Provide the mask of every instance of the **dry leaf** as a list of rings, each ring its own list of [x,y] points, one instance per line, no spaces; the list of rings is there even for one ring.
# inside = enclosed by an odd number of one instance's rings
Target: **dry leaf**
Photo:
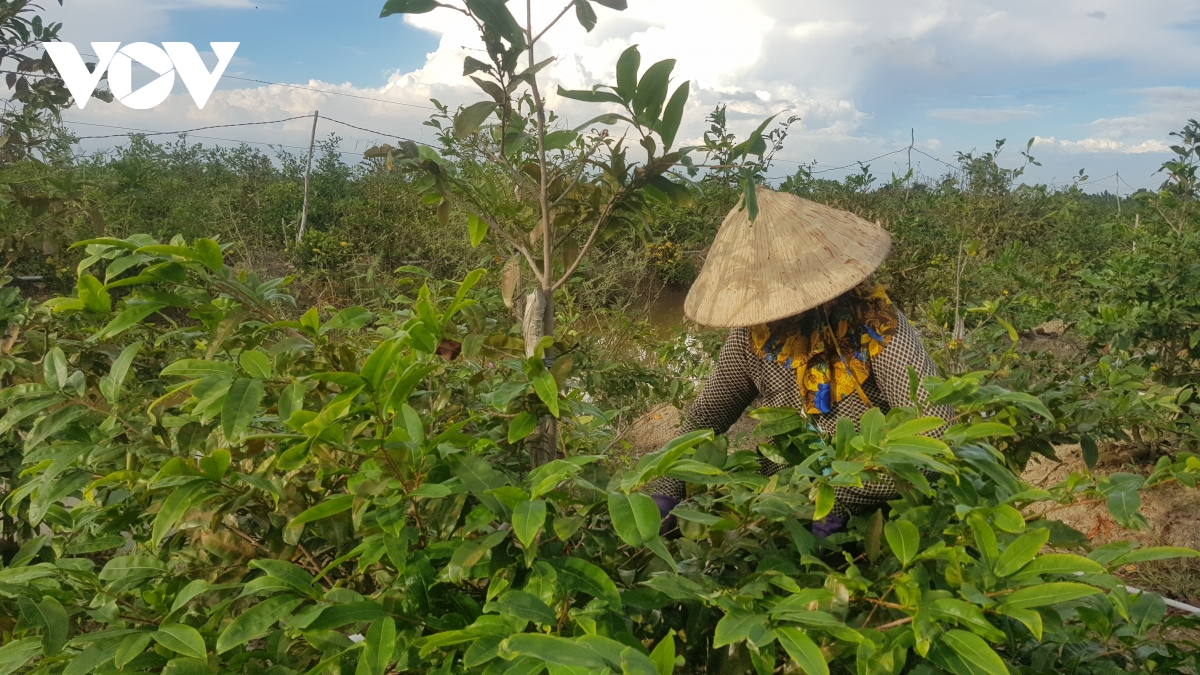
[[[510,310],[514,310],[514,298],[520,285],[521,277],[520,254],[514,254],[508,260],[503,269],[501,279],[501,284],[502,296],[504,303]]]

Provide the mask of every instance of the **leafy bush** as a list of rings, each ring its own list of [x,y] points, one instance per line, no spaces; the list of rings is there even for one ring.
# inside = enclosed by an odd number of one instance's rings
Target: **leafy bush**
[[[1075,474],[1051,490],[1034,490],[1011,474],[996,446],[1017,421],[1051,414],[1037,398],[982,383],[980,373],[926,381],[931,403],[954,405],[960,414],[940,441],[921,435],[944,424],[914,408],[868,413],[858,430],[845,421],[832,438],[813,434],[795,410],[756,410],[764,451],[795,466],[770,478],[760,476],[754,453],[732,451],[708,430],[686,434],[627,468],[609,466],[599,452],[612,441],[608,416],[573,385],[566,358],[547,369],[540,350],[530,359],[506,356],[507,342],[478,311],[477,271],[458,284],[426,283],[402,309],[374,313],[351,307],[323,320],[315,307],[290,320],[286,278],[267,281],[229,269],[217,242],[134,238],[89,240],[75,295],[46,303],[54,313],[18,350],[0,399],[6,458],[4,536],[20,545],[0,570],[0,671],[28,673],[152,672],[567,673],[775,672],[949,673],[1193,671],[1195,658],[1158,631],[1186,620],[1167,617],[1160,597],[1129,593],[1112,571],[1122,565],[1197,553],[1116,543],[1088,551],[1082,535],[1043,516],[1078,500],[1104,500],[1120,523],[1137,528],[1140,489],[1172,480],[1194,487],[1200,457],[1163,458],[1151,476]],[[880,475],[896,477],[903,496],[889,507],[853,520],[850,531],[815,541],[803,523],[832,509],[834,489]],[[696,492],[676,510],[682,537],[661,537],[657,506],[637,489],[662,474],[688,480]],[[525,444],[546,413],[561,419],[561,457],[530,472]]]

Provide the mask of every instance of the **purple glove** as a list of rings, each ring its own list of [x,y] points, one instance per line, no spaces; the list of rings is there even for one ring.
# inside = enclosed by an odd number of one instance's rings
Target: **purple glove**
[[[820,538],[825,538],[844,529],[847,524],[847,520],[834,514],[829,514],[823,519],[818,521],[814,521],[812,525],[812,532],[815,537]]]
[[[675,516],[670,512],[681,502],[677,498],[667,495],[656,495],[650,495],[658,507],[661,521],[660,536],[665,536],[670,532],[677,529],[677,521]]]

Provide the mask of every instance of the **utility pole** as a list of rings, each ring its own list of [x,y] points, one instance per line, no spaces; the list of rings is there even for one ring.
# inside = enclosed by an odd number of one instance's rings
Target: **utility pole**
[[[913,147],[915,144],[915,128],[910,128],[910,145],[907,152],[908,162],[908,169],[906,177],[906,197],[905,201],[907,202],[909,197],[909,193],[911,186],[912,169],[911,160],[911,154]]]
[[[1116,196],[1118,211],[1118,216],[1120,216],[1121,212],[1120,187],[1120,183],[1119,170],[1116,174],[1117,183],[1116,184]]]
[[[302,212],[296,240],[298,244],[304,235],[306,230],[307,213],[308,209],[309,186],[313,155],[315,140],[315,135],[319,113],[318,111],[314,111],[313,118],[313,125],[310,140],[310,144],[308,153],[307,164],[304,180],[304,188]]]

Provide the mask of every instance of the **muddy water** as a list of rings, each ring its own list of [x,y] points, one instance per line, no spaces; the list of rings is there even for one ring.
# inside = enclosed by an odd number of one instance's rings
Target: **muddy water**
[[[661,332],[669,332],[676,328],[685,326],[688,322],[684,313],[684,302],[687,295],[688,289],[667,288],[660,291],[650,303],[646,312],[646,318],[654,329]]]

